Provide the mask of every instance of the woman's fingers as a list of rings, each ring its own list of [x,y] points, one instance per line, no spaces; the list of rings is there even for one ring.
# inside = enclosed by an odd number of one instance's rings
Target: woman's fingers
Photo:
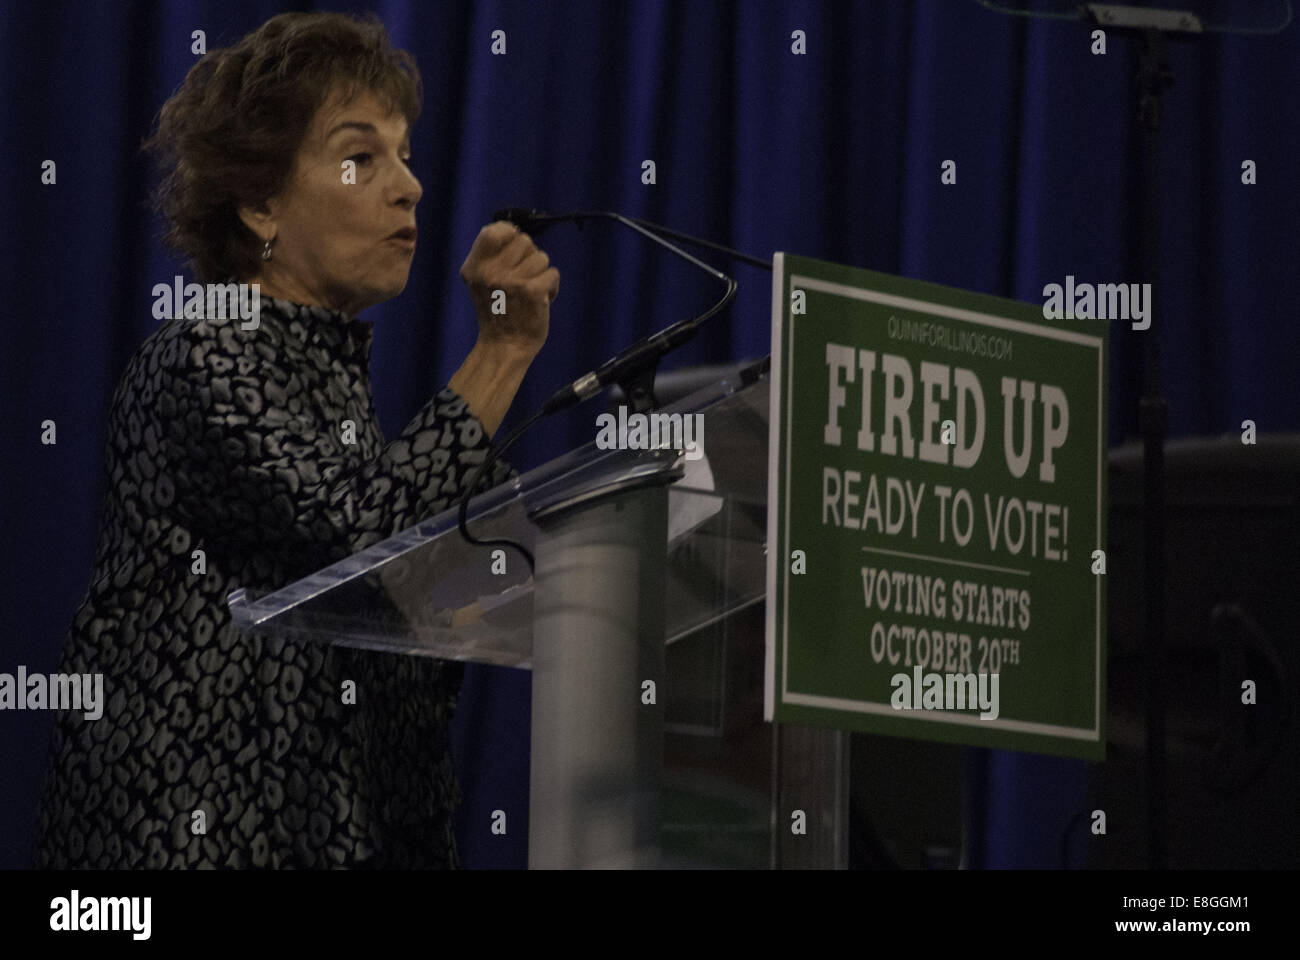
[[[461,270],[461,276],[468,286],[478,314],[481,333],[495,340],[511,340],[539,348],[547,336],[550,305],[558,295],[559,271],[550,264],[549,256],[535,245],[533,239],[508,222],[498,221],[481,228]]]

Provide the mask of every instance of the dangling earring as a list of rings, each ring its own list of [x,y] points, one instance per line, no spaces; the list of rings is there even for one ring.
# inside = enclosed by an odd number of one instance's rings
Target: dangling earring
[[[270,261],[272,258],[272,240],[268,239],[265,244],[261,254],[261,259],[264,261]]]

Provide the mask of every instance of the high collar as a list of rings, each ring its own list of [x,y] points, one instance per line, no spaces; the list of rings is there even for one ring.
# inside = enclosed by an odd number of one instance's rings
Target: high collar
[[[304,344],[321,346],[344,358],[368,358],[373,335],[373,323],[350,317],[342,311],[272,297],[263,299],[264,309],[267,304],[284,319],[286,328]]]
[[[279,319],[285,330],[304,346],[318,345],[342,359],[368,361],[373,335],[373,323],[348,316],[345,312],[315,305],[304,304],[281,298],[262,296],[260,300],[262,314]]]

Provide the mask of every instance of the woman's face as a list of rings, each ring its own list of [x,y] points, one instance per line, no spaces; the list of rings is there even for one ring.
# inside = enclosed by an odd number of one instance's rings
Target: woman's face
[[[290,183],[280,196],[268,202],[264,211],[240,210],[245,222],[263,238],[273,234],[272,258],[252,281],[262,283],[262,294],[344,310],[350,315],[399,294],[406,285],[415,246],[413,233],[408,239],[394,238],[394,232],[415,227],[415,207],[422,194],[422,187],[409,168],[410,148],[408,124],[400,114],[389,114],[371,92],[359,93],[350,104],[341,104],[341,90],[336,87],[315,115],[299,150]]]

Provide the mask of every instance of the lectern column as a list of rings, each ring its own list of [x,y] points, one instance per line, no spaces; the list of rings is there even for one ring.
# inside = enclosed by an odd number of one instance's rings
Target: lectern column
[[[536,524],[530,796],[529,864],[531,868],[643,868],[659,866],[662,812],[664,635],[664,576],[668,491],[662,475],[642,480],[651,484],[571,500],[533,515]]]

